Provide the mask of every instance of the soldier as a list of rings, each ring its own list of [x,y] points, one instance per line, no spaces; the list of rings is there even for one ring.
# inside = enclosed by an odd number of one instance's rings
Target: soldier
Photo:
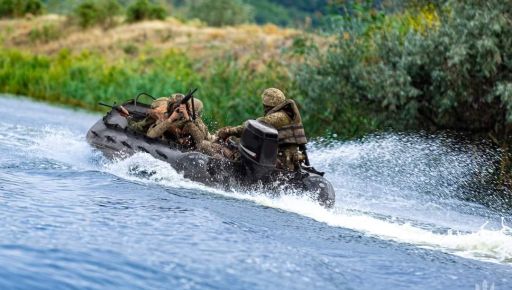
[[[151,108],[148,112],[147,116],[144,119],[136,121],[131,115],[125,115],[128,120],[128,127],[136,132],[142,134],[146,134],[151,126],[155,124],[159,120],[163,120],[165,117],[165,113],[167,109],[167,104],[170,98],[164,97],[154,100],[151,104]]]
[[[277,129],[279,142],[278,161],[277,168],[293,171],[300,169],[300,165],[307,160],[305,149],[305,145],[307,141],[302,123],[302,120],[296,103],[290,99],[287,100],[283,92],[278,89],[270,88],[264,91],[262,95],[262,100],[264,107],[265,115],[257,120],[273,127]],[[231,136],[241,137],[244,125],[233,127],[227,127],[220,129],[217,133],[218,138],[225,139]]]
[[[178,143],[197,150],[202,153],[212,156],[225,156],[230,154],[230,151],[219,144],[213,143],[214,137],[210,135],[207,127],[202,120],[203,103],[195,97],[194,102],[195,119],[191,118],[192,110],[192,104],[190,100],[187,104],[179,104],[185,96],[181,94],[176,94],[169,100],[170,116],[166,119],[158,121],[148,129],[147,136],[151,138],[158,138],[160,137],[173,140]]]
[[[176,94],[171,98],[169,106],[170,110],[167,114],[168,117],[158,121],[149,129],[147,134],[149,138],[170,137],[164,135],[167,133],[173,136],[175,140],[180,142],[184,145],[192,140],[185,140],[189,137],[198,142],[207,138],[208,134],[207,128],[200,117],[203,105],[201,101],[197,99],[194,99],[194,108],[196,112],[196,119],[192,120],[189,108],[191,104],[190,100],[187,104],[179,104],[184,97],[182,94]]]
[[[155,122],[150,125],[146,131],[146,135],[151,138],[162,138],[175,141],[178,141],[178,136],[180,132],[180,128],[178,128],[181,124],[177,122],[180,114],[184,113],[180,109],[180,112],[177,111],[179,104],[179,102],[185,97],[181,94],[173,94],[171,97],[166,99],[167,101],[165,104],[165,112],[163,109],[159,112],[158,117]],[[186,110],[184,114],[187,114]]]

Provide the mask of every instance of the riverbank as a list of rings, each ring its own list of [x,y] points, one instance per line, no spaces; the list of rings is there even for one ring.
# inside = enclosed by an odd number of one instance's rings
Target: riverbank
[[[304,37],[315,37],[317,44],[326,41],[317,36],[305,36],[303,32],[292,29],[283,29],[273,25],[260,26],[254,25],[220,28],[207,27],[195,22],[184,23],[172,18],[162,21],[152,21],[121,25],[108,30],[93,28],[85,31],[69,24],[63,16],[47,15],[41,17],[0,21],[0,92],[27,95],[37,99],[97,111],[103,109],[98,106],[98,102],[120,102],[144,91],[156,96],[164,96],[176,92],[184,92],[193,87],[199,87],[198,96],[205,102],[207,118],[213,127],[236,124],[261,113],[258,96],[265,87],[279,87],[289,93],[293,91],[289,68],[302,61],[302,56],[297,52]]]

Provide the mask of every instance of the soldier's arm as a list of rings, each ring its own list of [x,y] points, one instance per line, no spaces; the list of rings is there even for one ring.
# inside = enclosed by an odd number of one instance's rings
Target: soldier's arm
[[[206,141],[207,140],[212,140],[212,136],[209,131],[208,127],[206,125],[200,117],[198,117],[194,122],[198,127],[201,131],[202,132],[204,133]]]
[[[156,138],[160,137],[168,130],[174,125],[173,122],[168,119],[161,122],[150,127],[147,133],[147,136],[151,138]]]
[[[149,123],[149,122],[148,118],[144,118],[144,119],[139,121],[135,121],[133,117],[129,116],[131,117],[126,118],[128,119],[128,125],[131,129],[136,131],[139,132],[144,132],[145,129]]]
[[[244,126],[242,125],[234,127],[225,127],[218,130],[217,135],[220,139],[226,139],[231,136],[240,137],[242,136]]]
[[[205,134],[194,122],[188,121],[184,126],[184,131],[191,135],[196,145],[199,144],[206,139],[207,136]]]

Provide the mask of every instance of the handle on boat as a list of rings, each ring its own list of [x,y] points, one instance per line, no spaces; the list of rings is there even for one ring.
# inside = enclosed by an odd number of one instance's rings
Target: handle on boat
[[[149,94],[144,92],[143,92],[139,94],[138,94],[135,99],[134,101],[134,105],[137,106],[138,99],[142,96],[147,96],[151,98],[152,100],[156,100],[156,98]]]

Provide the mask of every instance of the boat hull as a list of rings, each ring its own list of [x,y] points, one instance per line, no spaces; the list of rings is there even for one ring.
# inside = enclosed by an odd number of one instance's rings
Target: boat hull
[[[179,172],[183,174],[185,178],[211,186],[220,187],[227,189],[258,186],[271,192],[291,191],[295,193],[300,192],[309,196],[324,206],[329,207],[335,206],[335,192],[329,181],[320,175],[305,171],[291,172],[275,169],[271,170],[263,176],[254,177],[241,162],[236,162],[225,159],[215,158],[182,147],[177,144],[149,138],[144,135],[138,134],[128,129],[126,118],[122,117],[117,111],[113,110],[92,126],[87,135],[87,141],[109,158],[130,156],[138,152],[145,152],[160,160],[168,163]],[[124,105],[130,110],[146,110],[147,108],[140,105],[135,106],[128,103]]]

